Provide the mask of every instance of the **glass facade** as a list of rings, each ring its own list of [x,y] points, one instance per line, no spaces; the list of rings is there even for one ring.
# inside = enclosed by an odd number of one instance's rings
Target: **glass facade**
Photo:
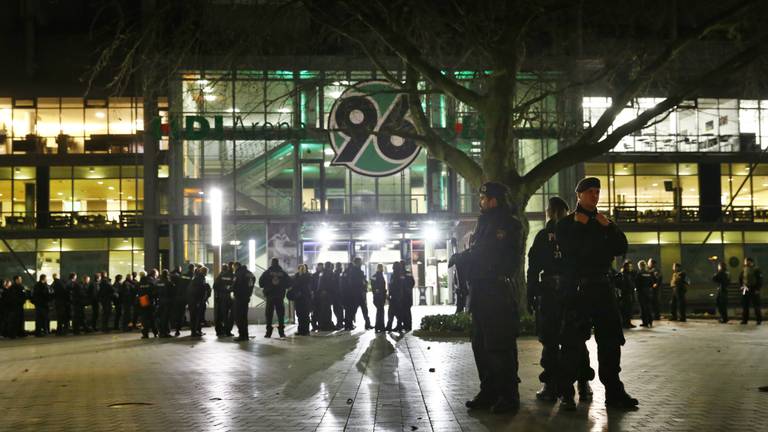
[[[47,154],[90,153],[134,153],[143,151],[143,143],[137,134],[144,130],[143,103],[141,98],[131,97],[116,97],[104,99],[89,99],[66,97],[41,97],[29,99],[0,98],[0,154]]]
[[[768,146],[768,100],[714,99],[700,98],[685,101],[677,108],[660,116],[649,122],[647,127],[622,139],[612,152],[734,152],[757,151]],[[594,124],[611,104],[611,98],[599,97],[585,97],[582,102],[584,122],[588,125]],[[619,114],[613,124],[619,126],[634,118],[641,112],[664,100],[659,98],[637,98]],[[613,126],[607,132],[612,132]]]

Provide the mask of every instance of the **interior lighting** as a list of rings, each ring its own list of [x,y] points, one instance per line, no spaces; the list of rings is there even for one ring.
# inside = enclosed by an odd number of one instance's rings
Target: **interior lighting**
[[[652,187],[657,187],[658,185],[658,183],[654,183],[653,182]]]
[[[334,156],[335,154],[334,150],[331,148],[326,148],[324,151],[324,153],[325,155]]]
[[[221,246],[222,240],[222,218],[223,200],[222,191],[217,188],[212,188],[209,193],[210,212],[211,222],[211,246]]]
[[[103,185],[103,181],[97,181],[97,184],[102,185]]]
[[[94,173],[95,172],[95,168],[93,167],[89,167],[89,171],[90,173]]]
[[[105,118],[106,116],[104,112],[98,111],[95,113],[95,117],[101,119]]]
[[[108,186],[108,190],[114,190],[114,187],[112,186]]]
[[[256,243],[255,239],[249,239],[248,242],[248,252],[249,256],[248,267],[249,269],[254,270],[256,266]]]
[[[213,94],[206,94],[204,97],[205,100],[208,101],[215,101],[217,98],[217,96]]]

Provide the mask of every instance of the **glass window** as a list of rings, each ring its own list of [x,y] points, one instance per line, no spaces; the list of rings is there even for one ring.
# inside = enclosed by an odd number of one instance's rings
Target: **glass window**
[[[658,244],[658,239],[656,232],[626,232],[625,234],[629,243],[634,244]]]
[[[63,238],[61,241],[61,251],[99,251],[108,249],[108,238]]]

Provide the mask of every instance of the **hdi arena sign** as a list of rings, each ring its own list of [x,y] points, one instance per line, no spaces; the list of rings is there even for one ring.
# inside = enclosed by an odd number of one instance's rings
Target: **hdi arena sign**
[[[408,96],[387,81],[364,81],[346,89],[334,103],[329,118],[329,138],[336,155],[331,164],[345,166],[362,175],[373,177],[381,177],[391,175],[401,171],[408,167],[418,155],[420,148],[413,139],[398,134],[414,136],[415,129],[409,113]]]

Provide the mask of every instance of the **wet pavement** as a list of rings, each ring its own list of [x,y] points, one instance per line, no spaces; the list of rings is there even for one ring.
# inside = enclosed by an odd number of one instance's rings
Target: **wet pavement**
[[[768,326],[719,325],[713,321],[690,321],[686,323],[662,323],[654,328],[629,330],[622,360],[622,377],[630,393],[641,401],[639,411],[624,413],[605,409],[603,387],[594,380],[594,403],[579,405],[577,412],[560,412],[556,405],[536,402],[539,343],[529,336],[519,340],[522,407],[516,415],[495,416],[487,412],[468,412],[463,403],[475,394],[479,385],[469,342],[462,340],[425,340],[412,335],[384,334],[363,331],[324,333],[306,337],[293,336],[296,327],[289,327],[287,339],[263,339],[263,326],[250,328],[256,338],[241,344],[209,334],[198,341],[184,333],[181,338],[140,340],[137,333],[0,341],[0,429],[14,431],[34,430],[249,431],[494,431],[507,430],[600,431],[604,430],[745,431],[768,431],[768,394],[757,389],[768,384]],[[433,313],[439,309],[415,308],[415,323],[422,313]],[[592,340],[588,347],[596,366],[596,349]]]

